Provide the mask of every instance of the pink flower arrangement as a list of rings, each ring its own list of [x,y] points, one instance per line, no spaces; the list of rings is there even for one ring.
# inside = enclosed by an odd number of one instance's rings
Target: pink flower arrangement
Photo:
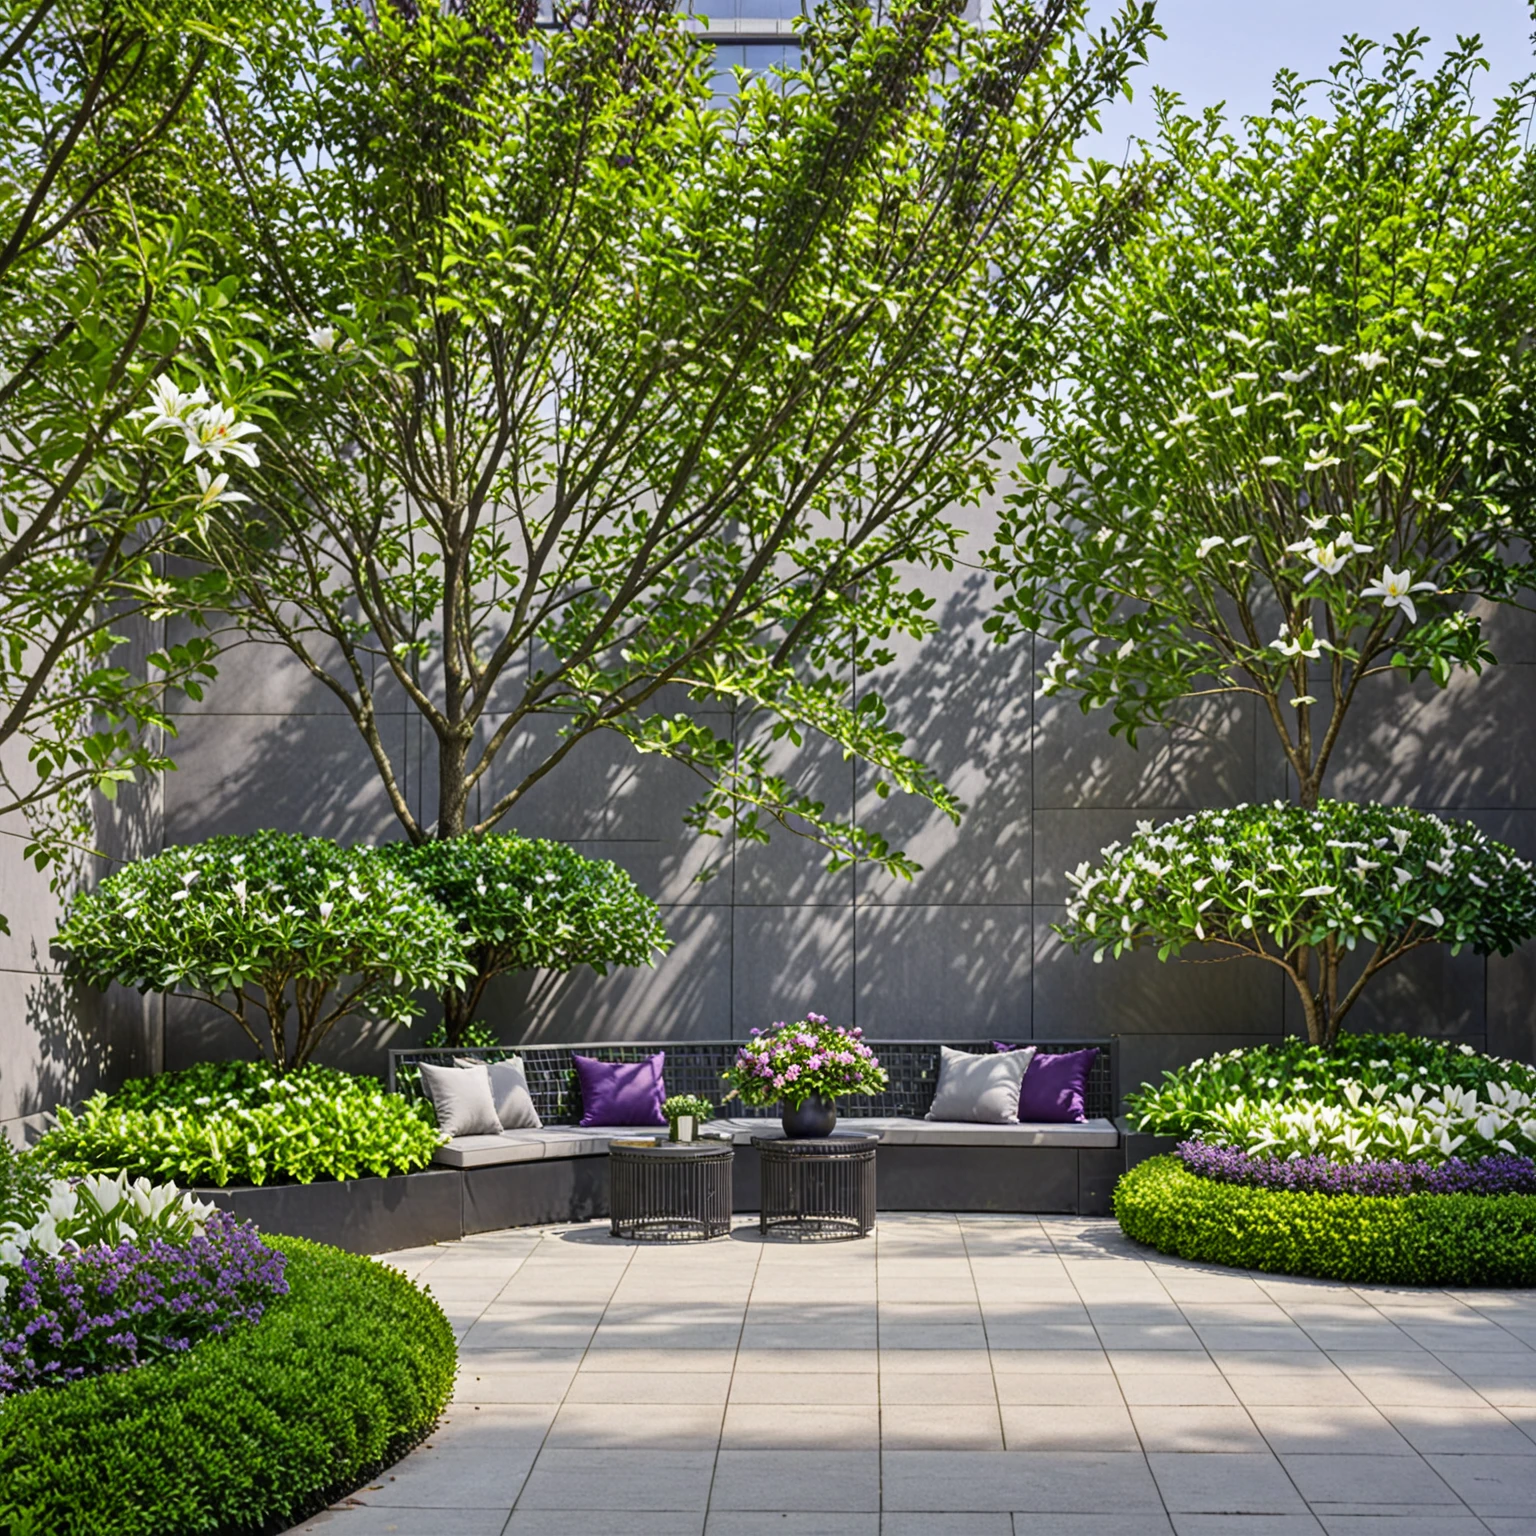
[[[744,1104],[765,1107],[784,1100],[797,1106],[812,1095],[830,1098],[878,1093],[886,1087],[887,1074],[857,1028],[850,1031],[830,1025],[825,1017],[809,1012],[803,1020],[792,1023],[776,1022],[768,1030],[752,1029],[751,1039],[739,1048],[733,1066],[723,1075],[732,1088],[725,1098],[738,1097]]]

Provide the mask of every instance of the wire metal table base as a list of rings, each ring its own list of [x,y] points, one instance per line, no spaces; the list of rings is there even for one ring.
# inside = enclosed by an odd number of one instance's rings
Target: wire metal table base
[[[848,1240],[865,1237],[874,1229],[876,1212],[876,1177],[875,1158],[878,1136],[835,1134],[826,1138],[752,1137],[752,1144],[760,1152],[761,1184],[760,1235],[800,1241]]]
[[[700,1241],[728,1235],[731,1227],[733,1151],[729,1145],[710,1143],[667,1143],[652,1148],[612,1146],[609,1151],[610,1185],[610,1232],[613,1237],[639,1241]]]

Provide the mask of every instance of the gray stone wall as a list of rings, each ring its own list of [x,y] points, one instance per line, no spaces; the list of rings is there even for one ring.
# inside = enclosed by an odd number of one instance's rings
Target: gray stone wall
[[[1063,872],[1146,819],[1284,793],[1285,773],[1264,724],[1244,702],[1210,707],[1196,728],[1143,738],[1139,751],[1108,735],[1108,717],[1034,695],[1045,646],[996,649],[981,630],[990,588],[975,570],[958,569],[935,588],[940,634],[921,646],[907,646],[878,684],[919,752],[945,774],[971,809],[958,829],[917,802],[877,799],[863,770],[827,752],[808,752],[799,766],[828,804],[879,828],[926,866],[909,885],[869,872],[828,874],[816,849],[784,834],[765,849],[694,836],[680,822],[695,784],[675,765],[636,757],[618,738],[588,741],[510,816],[506,825],[621,862],[661,904],[675,949],[652,970],[510,978],[491,993],[485,1016],[508,1040],[731,1038],[809,1007],[883,1037],[986,1038],[1122,1036],[1122,1083],[1133,1083],[1179,1061],[1300,1028],[1279,973],[1249,962],[1159,964],[1150,954],[1097,965],[1064,949],[1051,930],[1067,894]],[[218,685],[181,720],[177,770],[147,796],[134,833],[144,845],[271,826],[353,839],[392,838],[398,830],[359,738],[335,701],[276,649],[248,646],[225,657]],[[1481,678],[1461,677],[1447,690],[1383,679],[1332,772],[1330,793],[1394,800],[1471,818],[1536,858],[1536,621],[1501,611],[1490,628],[1501,666]],[[0,947],[8,1007],[0,1040],[0,1118],[29,1113],[135,1070],[245,1052],[237,1032],[188,1005],[88,998],[62,991],[46,950],[53,906],[19,875],[10,852],[3,860],[4,902],[19,936]],[[1536,1060],[1536,947],[1504,960],[1430,950],[1374,983],[1353,1023],[1438,1033]],[[414,805],[432,804],[430,737],[404,710],[386,719]],[[345,1026],[323,1054],[339,1064],[380,1071],[385,1047],[413,1037]]]

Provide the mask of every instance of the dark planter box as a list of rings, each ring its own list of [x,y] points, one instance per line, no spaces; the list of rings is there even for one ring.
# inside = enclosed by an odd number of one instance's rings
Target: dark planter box
[[[1155,1156],[1172,1153],[1183,1138],[1175,1136],[1157,1136],[1129,1130],[1123,1118],[1116,1122],[1122,1137],[1123,1167],[1125,1171]]]
[[[432,1169],[390,1177],[280,1185],[198,1189],[194,1193],[243,1219],[254,1221],[262,1231],[308,1238],[362,1254],[385,1252],[457,1239],[463,1235],[463,1173],[458,1169]]]
[[[606,1154],[462,1170],[434,1168],[412,1174],[337,1182],[198,1189],[194,1193],[271,1233],[303,1237],[366,1254],[416,1247],[506,1228],[589,1221],[609,1215],[609,1166]],[[917,1210],[1106,1215],[1114,1182],[1130,1159],[1123,1149],[944,1147],[905,1144],[881,1147],[877,1155],[877,1209],[892,1211]],[[739,1214],[757,1212],[760,1202],[759,1154],[751,1146],[738,1146],[733,1161],[733,1210]],[[1165,1149],[1160,1138],[1135,1138],[1153,1144],[1143,1156]]]

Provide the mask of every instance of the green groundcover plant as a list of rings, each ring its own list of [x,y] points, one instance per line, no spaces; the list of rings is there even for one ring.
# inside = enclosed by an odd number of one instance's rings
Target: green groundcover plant
[[[1126,1235],[1163,1252],[1199,1262],[1365,1283],[1424,1285],[1536,1285],[1536,1197],[1524,1195],[1418,1194],[1396,1197],[1344,1195],[1253,1188],[1214,1181],[1188,1172],[1174,1156],[1143,1161],[1120,1179],[1114,1194],[1114,1211]]]
[[[101,1170],[204,1185],[345,1179],[412,1171],[427,1166],[441,1138],[427,1105],[388,1092],[376,1081],[312,1064],[285,1075],[261,1062],[203,1063],[185,1070],[126,1082],[113,1094],[97,1094],[77,1112],[60,1108],[57,1123],[41,1140],[35,1153],[59,1171],[75,1175]]]
[[[219,836],[132,862],[74,902],[56,937],[79,975],[102,988],[114,981],[148,991],[196,997],[231,1018],[279,1072],[302,1066],[328,1032],[348,1017],[369,1016],[403,1024],[421,1011],[417,990],[440,990],[465,972],[461,941],[454,920],[416,884],[363,848],[346,848],[324,838],[265,831],[246,836]]]
[[[1058,933],[1076,950],[1092,948],[1095,961],[1143,946],[1155,947],[1162,961],[1196,944],[1270,964],[1281,970],[1300,997],[1311,1043],[1333,1046],[1344,1019],[1374,975],[1419,947],[1439,943],[1505,954],[1536,933],[1536,883],[1530,864],[1471,824],[1405,808],[1324,800],[1314,810],[1277,802],[1199,813],[1155,827],[1146,820],[1127,844],[1110,843],[1095,869],[1085,862],[1067,877],[1075,888]]]
[[[1467,1045],[1455,1046],[1405,1035],[1343,1036],[1330,1053],[1298,1040],[1218,1054],[1164,1074],[1164,1080],[1126,1095],[1127,1111],[1139,1130],[1282,1157],[1324,1154],[1339,1162],[1394,1158],[1437,1163],[1453,1156],[1468,1159],[1503,1154],[1536,1155],[1536,1068],[1479,1053]]]
[[[399,1274],[371,1260],[293,1238],[267,1239],[285,1255],[289,1293],[272,1304],[257,1325],[196,1345],[185,1357],[16,1398],[0,1410],[0,1530],[18,1536],[205,1536],[284,1528],[359,1484],[422,1438],[437,1420],[450,1394],[457,1364],[452,1330],[436,1303]]]

